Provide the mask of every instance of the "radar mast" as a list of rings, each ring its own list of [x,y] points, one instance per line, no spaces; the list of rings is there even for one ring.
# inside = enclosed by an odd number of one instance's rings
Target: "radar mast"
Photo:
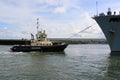
[[[39,18],[37,18],[37,33],[39,30]]]

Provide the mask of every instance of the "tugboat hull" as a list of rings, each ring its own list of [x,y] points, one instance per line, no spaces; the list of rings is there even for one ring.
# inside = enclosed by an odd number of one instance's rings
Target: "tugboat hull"
[[[45,46],[31,46],[23,45],[13,46],[11,49],[11,51],[16,52],[29,52],[34,51],[47,52],[57,52],[64,51],[65,47],[66,48],[68,44],[59,44],[59,45]]]

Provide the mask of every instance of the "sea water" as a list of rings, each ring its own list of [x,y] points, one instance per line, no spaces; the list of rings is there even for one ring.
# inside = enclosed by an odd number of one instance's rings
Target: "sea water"
[[[120,78],[120,56],[110,56],[110,50],[108,45],[106,44],[72,44],[74,45],[69,45],[65,50],[64,52],[11,52],[10,49],[11,46],[0,45],[0,80],[119,80]]]

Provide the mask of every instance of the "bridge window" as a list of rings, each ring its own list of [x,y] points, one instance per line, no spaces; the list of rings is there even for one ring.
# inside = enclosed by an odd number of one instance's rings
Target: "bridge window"
[[[120,18],[110,18],[109,22],[120,22]]]

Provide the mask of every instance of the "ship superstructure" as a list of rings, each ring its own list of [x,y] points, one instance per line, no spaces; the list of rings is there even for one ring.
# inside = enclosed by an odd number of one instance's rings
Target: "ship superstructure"
[[[40,31],[39,29],[39,17],[37,20],[37,31],[36,38],[33,36],[36,36],[31,33],[31,46],[49,46],[53,45],[52,42],[47,39],[47,36],[46,31],[41,29]]]
[[[48,45],[49,46],[53,45],[52,42],[47,39],[47,35],[45,29],[42,33],[42,31],[38,31],[38,33],[36,35],[36,39],[34,39],[34,35],[32,33],[31,35],[32,39],[31,40],[31,46],[44,46]]]
[[[98,15],[94,16],[94,18],[102,30],[107,40],[111,50],[111,52],[118,53],[120,53],[120,11],[119,14],[116,14],[116,12],[111,13],[113,12],[109,9],[111,8],[108,8],[108,10],[107,14],[101,13]]]

